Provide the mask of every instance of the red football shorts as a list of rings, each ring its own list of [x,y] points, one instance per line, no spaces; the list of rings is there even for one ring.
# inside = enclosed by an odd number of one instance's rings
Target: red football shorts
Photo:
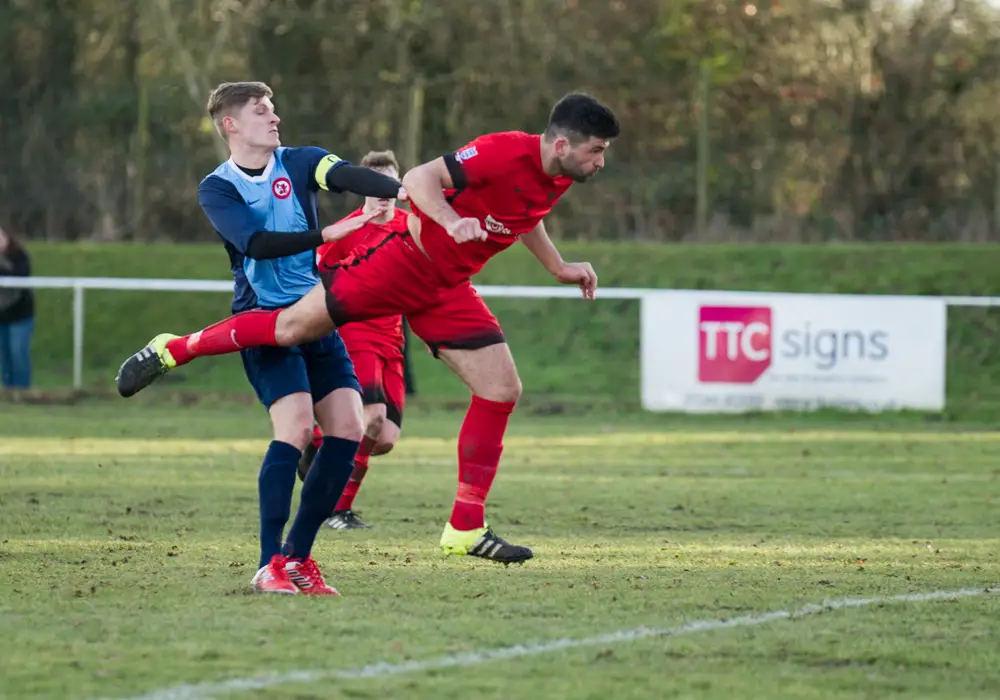
[[[362,388],[363,403],[367,405],[378,404],[386,404],[386,418],[401,428],[403,411],[405,404],[405,384],[403,363],[401,358],[388,358],[378,353],[369,351],[351,351],[350,355],[359,381]]]
[[[446,284],[432,263],[415,244],[407,233],[388,236],[380,246],[350,256],[334,266],[320,268],[320,274],[327,290],[326,305],[331,318],[338,327],[349,322],[400,314],[405,315],[413,332],[425,342],[436,358],[440,349],[476,349],[505,342],[499,323],[467,279],[455,285]]]

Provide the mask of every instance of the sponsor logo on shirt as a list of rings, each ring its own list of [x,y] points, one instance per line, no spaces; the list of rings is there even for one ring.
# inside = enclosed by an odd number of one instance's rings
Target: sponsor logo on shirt
[[[484,221],[486,230],[491,233],[503,235],[511,235],[510,229],[500,222],[495,219],[492,215],[487,215]]]
[[[460,162],[468,160],[478,155],[477,149],[475,146],[471,146],[459,151],[456,155],[456,160]]]

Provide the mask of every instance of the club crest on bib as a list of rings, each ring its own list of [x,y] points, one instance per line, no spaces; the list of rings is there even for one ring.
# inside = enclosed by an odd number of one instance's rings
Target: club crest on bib
[[[292,188],[290,180],[285,177],[278,177],[272,184],[272,191],[275,197],[279,199],[285,199],[291,194]]]

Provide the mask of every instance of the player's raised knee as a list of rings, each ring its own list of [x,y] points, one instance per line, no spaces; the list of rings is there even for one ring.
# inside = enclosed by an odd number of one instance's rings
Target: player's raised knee
[[[493,401],[507,403],[517,403],[521,396],[523,389],[521,380],[516,373],[511,376],[504,377],[490,388],[487,395],[481,397]]]
[[[381,456],[387,454],[392,451],[395,446],[395,441],[390,442],[379,440],[372,449],[371,456]]]
[[[305,337],[307,326],[298,318],[287,310],[278,315],[275,330],[275,340],[277,344],[283,347],[291,347],[306,342]]]
[[[336,328],[327,310],[325,300],[325,291],[321,285],[317,285],[296,303],[280,312],[277,316],[275,326],[275,339],[278,345],[288,347],[302,344],[316,340],[332,332]]]
[[[512,361],[500,363],[492,377],[491,389],[495,396],[484,397],[498,402],[515,403],[520,399],[523,389],[522,383],[519,375]]]
[[[299,313],[293,313],[290,308],[278,315],[275,330],[275,339],[278,345],[285,347],[290,347],[310,342],[318,339],[333,330],[333,325],[329,318],[319,319]]]
[[[365,421],[366,419],[365,434],[371,438],[377,440],[382,433],[386,420],[384,412],[380,413],[377,412],[373,413],[366,412]]]
[[[514,381],[509,388],[509,392],[507,401],[515,403],[520,399],[523,391],[523,387],[519,377],[515,377]]]
[[[376,442],[372,450],[372,456],[378,456],[386,454],[392,450],[399,439],[400,433],[400,429],[398,421],[400,417],[397,413],[393,419],[387,416],[383,422],[380,430],[375,438]]]

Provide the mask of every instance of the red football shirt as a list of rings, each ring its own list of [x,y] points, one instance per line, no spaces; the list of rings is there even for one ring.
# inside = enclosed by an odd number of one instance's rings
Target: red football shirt
[[[550,177],[542,167],[540,135],[520,132],[504,132],[482,135],[451,155],[462,173],[462,178],[453,177],[455,189],[444,191],[451,205],[460,216],[478,219],[489,235],[487,240],[458,243],[440,226],[421,214],[421,244],[447,282],[453,284],[474,276],[490,258],[509,247],[523,234],[530,232],[548,214],[559,199],[573,183],[572,179],[562,176]],[[413,211],[419,214],[418,208],[413,204]]]
[[[403,343],[402,316],[396,315],[343,324],[338,330],[349,352],[365,351],[378,353],[384,357],[401,359]],[[407,217],[409,212],[397,207],[393,219],[383,225],[370,221],[361,228],[339,240],[324,244],[317,248],[317,261],[322,266],[332,266],[352,253],[363,256],[364,249],[376,247],[392,234],[407,232]],[[348,219],[362,214],[360,208],[343,218]]]

